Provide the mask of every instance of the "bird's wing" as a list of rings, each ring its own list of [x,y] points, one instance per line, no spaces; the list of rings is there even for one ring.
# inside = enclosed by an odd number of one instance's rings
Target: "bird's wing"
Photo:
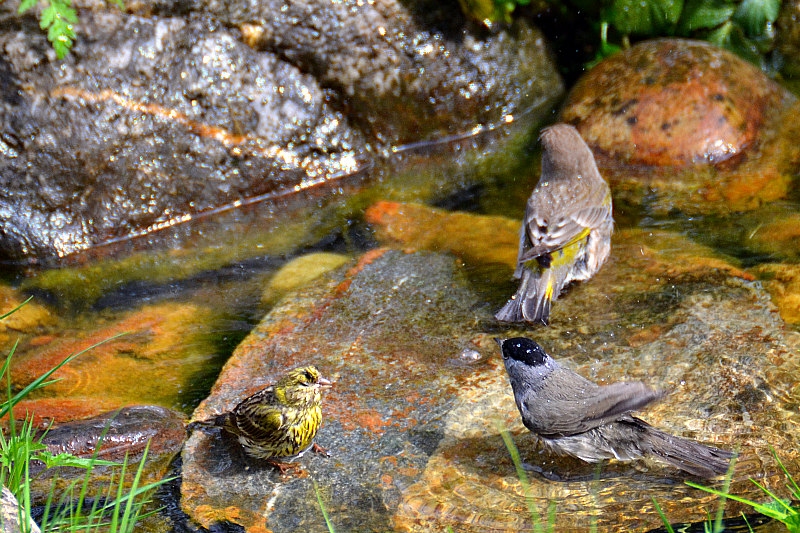
[[[525,227],[528,240],[525,251],[519,255],[518,261],[522,263],[541,255],[564,248],[586,237],[592,229],[600,226],[610,213],[611,206],[609,202],[607,205],[595,205],[565,213],[550,220],[533,213],[526,216]]]
[[[596,386],[580,390],[585,394],[577,394],[571,397],[558,399],[548,409],[554,414],[547,424],[546,433],[560,436],[577,434],[614,421],[618,419],[631,411],[637,410],[661,398],[666,394],[662,391],[654,390],[640,382],[620,382],[605,386]]]
[[[234,418],[236,427],[240,434],[258,440],[266,440],[281,430],[285,422],[282,410],[278,407],[273,388],[269,387],[243,400],[234,410]]]

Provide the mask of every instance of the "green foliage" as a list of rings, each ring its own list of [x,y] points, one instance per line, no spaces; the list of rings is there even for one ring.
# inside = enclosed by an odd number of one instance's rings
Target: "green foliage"
[[[663,0],[653,1],[631,0],[614,0],[609,9],[609,21],[621,34],[633,34],[656,35],[672,31],[680,16],[683,6],[683,0]]]
[[[662,36],[677,36],[703,39],[729,50],[765,69],[766,65],[764,57],[773,47],[773,24],[777,18],[781,0],[611,0],[600,15],[610,23],[618,36],[623,39],[630,35],[646,38]],[[604,57],[605,50],[600,49],[598,56]]]
[[[790,502],[800,500],[800,488],[777,455],[775,450],[771,448],[772,455],[789,481],[786,487],[791,495],[791,501],[781,498],[761,484],[751,478],[750,481],[756,485],[761,491],[771,499],[768,503],[763,504],[744,498],[730,494],[727,488],[721,491],[703,486],[690,482],[685,483],[692,487],[719,496],[724,499],[730,499],[751,506],[756,512],[779,521],[784,524],[790,533],[800,533],[800,507],[792,507]]]
[[[781,4],[781,0],[599,0],[593,3],[582,0],[545,0],[550,7],[562,13],[574,13],[573,18],[590,19],[595,32],[601,37],[596,56],[589,66],[596,63],[627,45],[631,37],[643,39],[667,36],[678,36],[706,40],[727,49],[766,69],[765,55],[773,48],[773,24],[777,18]],[[529,4],[531,0],[460,0],[463,10],[474,18],[491,22],[508,19],[516,6]]]
[[[123,334],[102,341],[82,351],[72,354],[16,394],[12,394],[9,366],[19,342],[14,344],[0,371],[0,379],[6,377],[6,400],[0,403],[0,418],[9,416],[9,431],[7,435],[0,431],[0,483],[8,488],[18,500],[22,533],[30,533],[31,482],[36,478],[31,476],[31,461],[40,461],[44,467],[37,476],[51,468],[60,467],[82,468],[86,470],[80,490],[75,494],[77,482],[72,483],[53,507],[54,485],[47,499],[41,526],[42,533],[68,531],[130,533],[138,519],[146,515],[141,512],[144,505],[149,503],[148,497],[160,485],[170,480],[166,479],[142,486],[141,477],[149,449],[149,441],[130,487],[125,491],[125,479],[128,466],[126,457],[122,464],[96,459],[104,434],[100,438],[93,457],[86,459],[66,453],[52,454],[42,442],[47,431],[37,436],[29,417],[17,428],[12,408],[30,393],[56,381],[48,379],[54,372],[80,355]],[[121,467],[118,477],[112,476],[105,497],[95,498],[92,505],[88,510],[84,508],[91,474],[96,466]],[[16,308],[0,316],[1,320],[12,314],[28,302],[30,298]]]
[[[58,59],[63,59],[70,50],[76,37],[73,28],[78,21],[76,12],[71,6],[71,0],[21,0],[17,13],[21,14],[36,7],[38,3],[42,3],[42,9],[39,15],[40,28],[47,31],[47,37],[52,44]],[[106,0],[123,10],[124,8],[123,0]]]
[[[539,533],[544,532],[542,520],[533,497],[533,493],[527,473],[524,469],[519,452],[509,432],[498,419],[494,423],[504,442],[512,459],[518,478],[522,486],[526,501],[533,523],[533,530]],[[548,509],[548,524],[547,533],[555,532],[555,502],[550,502]]]

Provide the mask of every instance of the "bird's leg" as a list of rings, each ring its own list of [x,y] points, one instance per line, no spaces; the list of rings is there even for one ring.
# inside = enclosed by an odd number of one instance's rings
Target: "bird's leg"
[[[270,459],[266,459],[266,462],[279,470],[281,475],[285,475],[289,470],[300,471],[300,466],[296,463],[285,463]]]
[[[324,448],[319,445],[315,442],[314,444],[313,442],[312,450],[315,454],[322,455],[325,457],[330,457],[330,454],[327,449]]]

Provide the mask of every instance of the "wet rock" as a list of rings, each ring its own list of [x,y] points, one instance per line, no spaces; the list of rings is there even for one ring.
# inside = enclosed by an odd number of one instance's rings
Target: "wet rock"
[[[22,333],[29,333],[53,323],[55,319],[49,310],[34,300],[28,302],[8,316],[0,320],[0,346],[10,346],[10,341]],[[0,285],[0,315],[6,314],[19,306],[28,299],[11,287],[4,285]]]
[[[241,398],[267,384],[290,367],[313,362],[336,382],[323,403],[324,421],[317,440],[332,452],[331,458],[308,455],[300,459],[302,474],[284,478],[268,466],[246,459],[223,433],[195,431],[184,448],[183,510],[205,527],[225,520],[244,525],[246,531],[326,531],[312,486],[314,481],[336,529],[426,531],[450,527],[458,531],[515,531],[531,527],[524,494],[497,426],[509,427],[533,480],[533,500],[541,513],[554,501],[557,531],[588,530],[595,514],[601,531],[643,530],[661,525],[650,499],[654,496],[672,521],[703,521],[717,506],[714,498],[682,485],[683,475],[662,465],[606,463],[596,481],[595,467],[538,451],[530,433],[522,427],[493,336],[532,335],[562,361],[590,379],[603,383],[633,378],[672,391],[662,403],[642,414],[647,421],[680,435],[741,452],[731,492],[760,498],[748,476],[783,491],[784,478],[770,456],[769,445],[776,447],[792,475],[798,472],[796,424],[798,335],[786,330],[767,294],[739,268],[709,250],[669,232],[620,231],[616,235],[611,259],[591,282],[572,288],[554,308],[552,328],[498,329],[490,315],[508,294],[482,295],[466,281],[481,254],[465,251],[516,238],[516,224],[498,225],[493,218],[481,224],[470,218],[460,240],[418,233],[436,244],[457,242],[465,267],[439,252],[410,252],[413,242],[402,243],[406,251],[374,250],[347,272],[332,273],[326,284],[313,284],[285,298],[237,349],[208,397],[192,416],[198,420],[229,409]],[[422,214],[430,232],[447,232],[450,221],[441,212]],[[483,281],[500,286],[513,268],[489,258],[498,268]],[[729,503],[727,513],[736,515],[740,508]]]
[[[602,174],[610,181],[615,194],[626,199],[641,198],[654,190],[656,197],[649,200],[656,209],[666,210],[676,208],[694,212],[750,209],[786,195],[797,159],[797,151],[789,140],[795,137],[795,109],[788,110],[796,99],[752,65],[730,53],[704,42],[676,39],[662,39],[643,42],[602,62],[581,78],[570,93],[562,111],[562,120],[575,125],[594,152]]]
[[[20,520],[20,506],[18,501],[10,490],[5,485],[2,489],[2,496],[0,496],[0,528],[3,533],[21,533],[23,530]],[[29,523],[24,530],[28,533],[40,533],[40,529],[36,523],[30,518]]]
[[[128,465],[126,475],[128,484],[147,450],[147,459],[143,470],[141,483],[145,484],[160,479],[165,474],[171,461],[180,450],[186,435],[183,417],[174,411],[158,406],[139,405],[119,409],[90,419],[53,426],[40,440],[52,454],[67,453],[83,458],[93,457],[122,464],[126,459]],[[57,495],[73,481],[86,475],[86,469],[67,467],[59,467],[43,470],[42,465],[32,464],[32,490],[34,502],[43,503],[55,482]],[[104,487],[120,474],[120,466],[94,466],[90,479],[90,494],[104,494]]]
[[[494,34],[475,35],[434,6],[416,12],[397,3],[321,2],[278,3],[209,1],[189,3],[137,2],[130,8],[140,15],[123,13],[92,3],[81,14],[74,53],[57,63],[33,16],[18,16],[5,5],[0,14],[8,22],[0,33],[0,70],[6,73],[0,86],[0,179],[2,223],[0,254],[14,258],[55,258],[208,217],[260,200],[278,198],[358,175],[375,164],[375,155],[415,150],[418,143],[445,143],[516,120],[522,113],[548,105],[562,89],[539,32],[524,25]]]
[[[314,0],[271,1],[197,0],[198,7],[242,28],[246,40],[260,49],[276,50],[303,71],[311,72],[323,86],[336,88],[335,95],[351,109],[350,116],[369,134],[399,145],[464,133],[478,124],[493,124],[524,111],[534,98],[560,92],[560,83],[555,77],[540,33],[522,22],[504,31],[475,33],[455,4],[442,4],[428,0],[405,2],[390,0],[362,3],[352,0],[336,3]]]
[[[70,355],[89,349],[55,372],[51,377],[60,380],[28,396],[26,400],[39,400],[43,398],[57,398],[61,400],[43,403],[28,403],[15,407],[15,418],[24,418],[29,409],[35,411],[42,407],[35,422],[51,416],[62,422],[74,416],[83,416],[107,409],[132,404],[153,403],[184,410],[187,393],[197,387],[215,350],[211,337],[205,331],[217,315],[208,308],[189,304],[166,303],[141,308],[107,324],[96,325],[83,331],[62,332],[59,336],[38,336],[21,344],[11,365],[12,386],[20,389],[59,364]]]
[[[413,203],[379,202],[369,207],[365,212],[365,220],[376,227],[378,240],[387,244],[411,245],[417,249],[435,250],[446,249],[472,263],[483,264],[499,263],[513,266],[518,254],[520,222],[502,217],[477,216],[465,213],[452,213]],[[493,235],[491,241],[487,241],[484,246],[473,246],[478,238]]]
[[[298,257],[285,265],[272,276],[267,284],[262,295],[262,303],[271,304],[285,294],[310,283],[324,274],[345,264],[351,259],[344,255],[331,253],[319,252]]]
[[[51,62],[38,32],[0,34],[0,44],[13,68],[16,100],[5,100],[0,117],[4,138],[13,140],[0,161],[5,202],[2,249],[12,256],[62,256],[114,238],[173,224],[193,215],[247,198],[358,170],[365,161],[363,140],[342,114],[329,107],[315,79],[271,55],[257,53],[241,42],[239,34],[206,21],[189,21],[171,17],[144,19],[104,10],[82,14],[79,33],[92,36],[92,41],[78,40],[74,54],[61,63]],[[47,106],[35,106],[40,99],[48,102]]]
[[[800,326],[800,265],[781,263],[769,263],[757,266],[753,270],[756,275],[770,294],[782,317],[787,323]]]
[[[758,220],[752,220],[746,239],[742,244],[751,251],[760,254],[767,254],[772,257],[791,260],[797,260],[800,256],[800,213],[790,211],[774,213],[771,217],[763,216]]]

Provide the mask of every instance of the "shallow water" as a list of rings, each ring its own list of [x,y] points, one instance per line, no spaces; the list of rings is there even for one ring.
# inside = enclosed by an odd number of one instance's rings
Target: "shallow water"
[[[437,166],[445,156],[430,153],[409,165],[405,162],[370,180],[285,203],[251,207],[231,221],[219,221],[202,229],[196,242],[173,251],[164,246],[108,256],[58,270],[33,272],[26,276],[6,274],[6,280],[49,310],[50,318],[26,330],[6,332],[5,343],[22,338],[11,372],[18,387],[43,367],[76,348],[119,332],[131,332],[105,351],[90,352],[59,376],[66,379],[40,393],[38,398],[75,398],[103,411],[129,403],[158,404],[189,415],[208,394],[223,365],[239,343],[286,294],[277,289],[267,298],[263,294],[279,270],[296,258],[314,252],[333,252],[353,259],[378,245],[372,229],[363,219],[364,209],[380,198],[421,201],[450,210],[520,219],[528,195],[538,176],[538,150],[529,147],[515,152],[515,164],[504,167],[502,172],[482,170],[462,174]],[[616,229],[620,234],[629,229],[667,231],[708,247],[713,254],[737,268],[749,269],[765,263],[798,261],[800,249],[776,249],[768,239],[756,240],[759,230],[773,220],[800,213],[800,203],[787,201],[765,206],[756,211],[723,215],[687,215],[677,211],[666,214],[650,211],[647,205],[615,204]],[[463,268],[472,289],[490,306],[497,307],[516,289],[507,266],[464,262]],[[637,306],[671,306],[669,291],[647,296],[627,307],[635,315]],[[575,336],[597,319],[592,310],[580,314],[571,309],[569,314]],[[591,282],[599,293],[615,291],[613,287],[601,286],[613,276]],[[759,531],[773,531],[769,524]],[[228,224],[236,231],[225,231]]]

